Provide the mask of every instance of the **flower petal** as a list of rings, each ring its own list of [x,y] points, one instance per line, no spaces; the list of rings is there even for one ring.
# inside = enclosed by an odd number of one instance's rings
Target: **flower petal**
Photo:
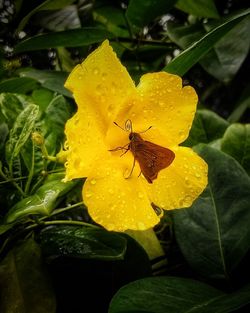
[[[103,135],[98,124],[91,115],[86,120],[86,111],[82,110],[76,113],[72,118],[68,120],[65,126],[65,132],[67,140],[65,145],[67,149],[67,162],[65,163],[66,171],[65,181],[67,181],[76,178],[87,177],[99,157],[100,153],[103,153],[108,151],[103,139]]]
[[[201,193],[207,185],[207,175],[208,167],[205,161],[196,154],[192,149],[184,147],[175,147],[173,150],[175,154],[175,158],[172,164],[167,168],[159,172],[158,177],[151,185],[147,184],[147,188],[151,201],[161,208],[166,210],[187,207],[191,206],[193,202]]]
[[[137,96],[133,99],[129,99],[121,109],[116,119],[119,124],[123,118],[123,123],[129,118],[132,122],[134,132],[146,131],[151,125],[152,127],[142,135],[144,139],[165,147],[169,147],[177,145],[182,142],[187,138],[194,117],[197,101],[197,96],[195,90],[189,86],[182,88],[182,82],[180,77],[164,72],[157,73],[151,73],[143,75],[137,89]]]
[[[126,154],[127,155],[121,158],[113,155],[108,159],[103,157],[99,160],[98,164],[86,181],[83,188],[83,199],[88,208],[89,213],[93,220],[104,227],[109,230],[124,231],[128,229],[135,230],[145,230],[152,227],[158,223],[159,219],[152,207],[147,195],[144,185],[134,170],[132,177],[128,178],[129,179],[124,178],[124,173],[131,169],[133,163],[133,159],[132,155]]]
[[[65,87],[72,91],[80,111],[82,107],[87,107],[91,110],[96,111],[96,115],[107,124],[114,121],[114,116],[119,109],[121,104],[129,93],[135,90],[135,86],[125,67],[120,62],[109,43],[106,39],[99,48],[98,48],[87,57],[82,64],[76,66],[68,78],[65,84]]]

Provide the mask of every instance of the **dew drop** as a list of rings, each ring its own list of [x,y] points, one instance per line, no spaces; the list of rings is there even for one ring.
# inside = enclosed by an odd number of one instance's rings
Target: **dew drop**
[[[96,184],[96,180],[95,179],[91,179],[90,184],[95,185]]]
[[[145,224],[141,222],[138,222],[137,227],[138,225],[138,230],[145,230]]]
[[[109,230],[114,230],[115,226],[114,224],[108,224],[107,227]]]
[[[200,173],[196,172],[198,173],[195,173],[195,177],[197,178],[201,178],[201,177]]]
[[[114,190],[110,188],[109,190],[108,188],[108,192],[111,194],[114,194]]]
[[[91,193],[86,193],[86,198],[88,198],[92,197],[93,194]]]
[[[100,72],[98,68],[94,68],[93,71],[93,73],[96,75],[100,73],[98,72]]]
[[[102,72],[102,79],[103,81],[106,80],[107,75],[108,74],[104,72],[103,74]]]
[[[191,204],[192,199],[188,194],[183,200],[183,205],[185,205],[186,206]]]
[[[139,198],[142,199],[144,195],[142,194],[144,193],[139,192],[138,195]]]

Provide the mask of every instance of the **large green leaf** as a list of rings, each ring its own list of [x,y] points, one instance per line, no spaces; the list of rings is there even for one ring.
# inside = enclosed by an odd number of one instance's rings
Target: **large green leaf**
[[[65,88],[64,89],[64,84],[67,78],[68,74],[68,73],[60,71],[44,70],[39,70],[31,68],[25,68],[18,71],[18,72],[21,77],[29,77],[34,79],[40,83],[43,87],[68,97],[72,97],[71,93]]]
[[[214,45],[247,16],[250,14],[250,9],[248,9],[236,14],[231,17],[225,22],[218,26],[213,29],[200,39],[194,43],[175,58],[162,70],[172,73],[177,74],[181,76],[185,74],[190,68],[198,62],[212,49]]]
[[[250,124],[245,125],[237,123],[238,124],[232,124],[226,131],[222,139],[221,144],[221,150],[235,158],[242,166],[247,172],[250,176]]]
[[[1,313],[11,313],[15,312],[22,313],[56,313],[56,302],[50,281],[49,281],[47,272],[42,262],[40,248],[31,238],[12,249],[0,264],[0,282],[1,296],[0,309]]]
[[[112,6],[100,6],[95,9],[93,13],[95,21],[96,21],[104,25],[106,29],[118,37],[125,37],[125,38],[129,36],[129,32],[127,28],[126,21],[124,15],[124,11],[120,8],[119,8]]]
[[[210,278],[228,278],[234,269],[244,257],[250,246],[250,212],[249,208],[250,198],[250,179],[245,171],[236,160],[220,151],[204,145],[200,145],[198,150],[200,155],[208,164],[209,170],[208,174],[209,180],[208,186],[201,196],[196,200],[190,208],[177,210],[173,211],[175,233],[179,245],[186,259],[193,268],[201,274]]]
[[[175,277],[155,277],[153,278],[147,278],[135,281],[121,288],[114,296],[110,304],[109,313],[167,313],[185,313],[189,312],[198,313],[229,313],[249,303],[250,301],[250,286],[230,295],[225,294],[218,290],[208,285],[194,280]]]
[[[12,128],[17,117],[23,110],[24,108],[24,104],[23,102],[17,95],[9,93],[2,93],[0,96],[0,112],[2,116],[2,119],[8,126],[10,130]]]
[[[38,115],[39,110],[38,106],[37,106],[33,104],[29,104],[18,116],[16,120],[12,129],[11,128],[9,139],[6,145],[6,159],[9,165],[10,170],[11,172],[13,162],[20,152],[21,149],[28,139],[34,127],[36,119]]]
[[[203,68],[217,79],[225,82],[231,80],[238,71],[248,54],[250,41],[249,33],[250,23],[250,16],[244,18],[241,22],[234,27],[214,46],[200,62]]]
[[[50,261],[58,257],[72,257],[88,259],[107,260],[118,260],[123,259],[126,249],[126,239],[119,235],[102,229],[88,227],[74,226],[68,226],[63,225],[46,228],[42,231],[40,235],[43,253]]]
[[[250,40],[248,32],[250,24],[250,18],[246,17],[217,42],[213,48],[200,60],[200,63],[206,71],[221,81],[229,81],[236,73],[242,64],[248,53]],[[170,38],[183,49],[187,48],[192,44],[204,36],[206,32],[204,28],[204,24],[181,25],[171,22],[168,25],[168,30],[167,32]],[[206,24],[206,28],[208,28],[208,24]],[[210,24],[210,29],[213,27]]]
[[[76,185],[78,181],[73,181],[65,183],[61,181],[65,176],[62,174],[51,174],[40,188],[36,192],[34,195],[27,197],[20,201],[15,204],[9,211],[5,217],[6,223],[11,223],[25,216],[30,215],[40,215],[45,216],[49,215],[52,211],[62,199],[62,197]]]
[[[228,118],[228,121],[231,122],[231,123],[240,121],[241,118],[247,109],[250,108],[250,83],[248,83],[244,89],[238,101],[236,102],[235,107],[235,108]]]
[[[76,3],[63,8],[63,9],[58,10],[44,11],[38,13],[35,20],[33,20],[35,24],[40,26],[47,30],[54,31],[52,32],[62,31],[66,30],[79,28],[81,27],[81,23],[79,15],[80,8],[79,7]]]
[[[228,122],[212,111],[206,110],[197,110],[189,135],[188,139],[182,144],[185,146],[193,146],[199,143],[209,143],[213,141],[222,137],[229,124]]]
[[[219,17],[219,15],[213,0],[178,0],[176,7],[181,10],[185,12],[193,15],[198,17],[217,18]]]
[[[130,0],[129,3],[126,13],[126,15],[130,23],[134,26],[141,28],[146,25],[150,22],[157,17],[166,13],[171,9],[176,2],[178,0]]]
[[[54,10],[63,8],[68,5],[75,1],[73,0],[46,0],[27,14],[21,21],[18,26],[17,31],[18,32],[20,32],[24,27],[32,16],[36,13],[43,10]]]
[[[87,28],[76,29],[70,30],[39,35],[33,37],[25,40],[16,45],[15,52],[18,53],[27,51],[38,50],[56,47],[75,47],[88,46],[95,43],[100,43],[106,39],[110,39],[115,38],[113,34],[102,28],[86,27]]]
[[[23,77],[19,78],[12,78],[5,80],[3,80],[0,84],[0,93],[5,92],[9,92],[25,94],[33,90],[37,87],[37,83],[34,79],[26,77]]]
[[[46,140],[46,145],[48,152],[52,155],[57,152],[63,144],[64,134],[64,128],[66,121],[70,118],[72,109],[69,103],[65,99],[62,95],[60,95],[53,98],[44,112],[42,116],[40,127],[41,127],[41,131]]]

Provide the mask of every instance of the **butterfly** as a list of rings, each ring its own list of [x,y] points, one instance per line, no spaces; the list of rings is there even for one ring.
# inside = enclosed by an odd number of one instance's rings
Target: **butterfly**
[[[130,173],[128,177],[131,177],[136,160],[140,166],[141,172],[149,183],[153,183],[153,181],[157,178],[159,171],[163,169],[168,167],[174,161],[175,155],[173,151],[169,149],[143,139],[140,134],[132,131],[132,124],[131,120],[127,120],[125,124],[125,130],[116,123],[114,124],[122,129],[130,132],[129,137],[130,142],[126,146],[122,147],[118,147],[109,151],[126,150],[122,155],[129,151],[133,154],[134,160],[132,168]],[[150,129],[150,126],[146,131]]]

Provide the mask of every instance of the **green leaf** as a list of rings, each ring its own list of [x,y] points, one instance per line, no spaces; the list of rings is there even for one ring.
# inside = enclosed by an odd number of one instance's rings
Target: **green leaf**
[[[212,111],[207,110],[197,110],[189,135],[188,139],[182,144],[185,146],[193,146],[200,143],[209,143],[217,139],[221,138],[229,125],[229,123],[218,115]]]
[[[177,0],[130,0],[129,3],[126,13],[126,15],[129,21],[132,25],[136,27],[141,28],[148,24],[149,23],[157,17],[162,15],[167,12],[173,7]]]
[[[34,127],[36,118],[37,118],[39,111],[39,107],[33,104],[29,104],[18,116],[13,127],[10,132],[10,136],[8,141],[6,145],[6,159],[9,165],[10,170],[11,172],[13,162],[14,160],[18,155],[19,154],[22,147],[28,139]]]
[[[250,302],[250,285],[232,294],[225,294],[214,288],[198,281],[176,277],[154,277],[152,278],[147,278],[135,281],[121,288],[114,296],[110,304],[108,313],[164,313],[168,312],[173,313],[184,313],[188,312],[199,313],[228,313],[244,306]]]
[[[25,198],[17,203],[10,209],[5,218],[6,223],[11,223],[25,216],[30,215],[37,215],[48,216],[57,205],[61,201],[63,196],[74,187],[77,183],[77,181],[67,182],[68,183],[61,182],[65,175],[61,174],[51,174],[40,188],[36,191],[34,195]]]
[[[38,13],[34,22],[40,26],[46,29],[54,32],[67,30],[69,29],[73,29],[80,28],[81,26],[81,22],[79,16],[80,10],[81,10],[77,4],[73,4],[59,10],[45,11],[41,12],[41,11]]]
[[[237,123],[238,124],[233,124],[229,126],[224,135],[221,142],[221,150],[235,158],[242,166],[250,176],[250,124],[245,125]]]
[[[119,8],[112,6],[102,6],[97,8],[96,8],[93,13],[95,21],[100,23],[104,25],[107,30],[115,35],[115,36],[120,37],[129,37],[129,33],[127,28],[126,21],[124,15],[124,11],[120,8]]]
[[[220,151],[204,145],[200,145],[197,149],[202,158],[208,163],[208,174],[209,182],[207,188],[203,193],[193,204],[190,208],[177,210],[173,211],[175,232],[178,243],[186,259],[193,268],[202,275],[215,279],[224,279],[229,277],[233,270],[239,263],[245,255],[249,248],[250,244],[250,212],[249,208],[250,198],[250,179],[242,167],[231,157]]]
[[[48,278],[48,275],[42,261],[39,246],[31,239],[28,240],[13,248],[3,260],[0,264],[0,280],[1,296],[0,309],[1,313],[11,313],[15,312],[22,313],[56,313],[56,303],[51,284]]]
[[[33,37],[25,40],[16,45],[15,50],[14,48],[15,53],[38,50],[57,47],[75,47],[88,46],[95,43],[100,43],[106,39],[110,39],[114,38],[114,35],[106,30],[101,28],[87,27],[86,28],[76,29],[70,30],[39,35]]]
[[[22,69],[17,72],[23,77],[29,77],[34,79],[40,83],[43,87],[68,97],[72,97],[72,95],[65,87],[64,89],[64,84],[69,74],[61,71],[40,70],[29,68],[25,68],[27,69]]]
[[[193,15],[199,17],[215,18],[219,18],[219,15],[216,7],[213,0],[178,0],[176,7],[181,10],[185,12]]]
[[[250,24],[250,17],[246,17],[237,25],[230,30],[214,47],[201,61],[201,64],[205,70],[219,80],[224,81],[228,81],[232,79],[239,69],[248,54],[250,42],[249,32]]]
[[[250,82],[244,89],[240,97],[240,98],[235,105],[235,108],[228,118],[228,121],[232,123],[233,122],[238,122],[248,108],[250,108]]]
[[[112,299],[109,309],[109,313],[133,313],[137,312],[148,313],[163,313],[167,312],[176,313],[182,313],[190,311],[195,312],[203,312],[201,311],[196,311],[195,308],[201,309],[207,302],[224,294],[223,293],[205,284],[192,280],[174,277],[155,277],[153,278],[146,278],[131,283],[121,288]]]
[[[2,120],[5,121],[9,128],[12,128],[17,117],[23,110],[24,108],[24,104],[18,96],[14,94],[8,93],[4,93],[0,95],[0,111],[2,116]]]
[[[181,76],[185,74],[191,67],[201,60],[201,58],[205,56],[220,39],[224,36],[247,16],[250,14],[250,8],[240,13],[234,15],[225,22],[211,30],[211,31],[194,43],[175,58],[162,70],[172,73],[177,74]]]
[[[41,123],[40,125],[42,134],[45,138],[45,142],[48,152],[52,155],[59,151],[63,144],[64,136],[64,127],[67,120],[71,117],[72,109],[70,105],[63,96],[59,95],[59,96],[53,98],[46,109],[41,119]]]
[[[248,53],[250,38],[248,32],[250,25],[250,18],[247,17],[234,27],[222,38],[214,46],[200,61],[200,63],[205,70],[219,80],[225,82],[231,80],[237,72],[242,64]],[[206,34],[206,32],[204,28],[204,24],[186,25],[179,25],[173,22],[169,22],[167,32],[170,38],[183,49],[187,48]],[[206,30],[209,26],[211,30],[211,24],[207,23],[205,26]]]
[[[20,78],[12,78],[5,80],[3,80],[0,84],[0,93],[5,92],[9,92],[25,94],[37,88],[37,82],[33,79],[26,77],[22,77]]]
[[[34,103],[38,105],[41,112],[44,112],[53,98],[53,92],[45,88],[41,88],[34,90],[32,93],[32,98],[34,102]]]
[[[32,16],[36,13],[43,10],[54,10],[63,8],[68,5],[75,1],[73,0],[49,0],[45,1],[31,11],[23,18],[19,24],[16,33],[20,32],[24,27]]]
[[[115,233],[109,232],[103,229],[91,228],[92,227],[69,226],[62,225],[47,228],[42,231],[40,235],[43,254],[50,260],[60,257],[71,257],[87,259],[106,260],[119,260],[123,259],[126,249],[126,239]]]

